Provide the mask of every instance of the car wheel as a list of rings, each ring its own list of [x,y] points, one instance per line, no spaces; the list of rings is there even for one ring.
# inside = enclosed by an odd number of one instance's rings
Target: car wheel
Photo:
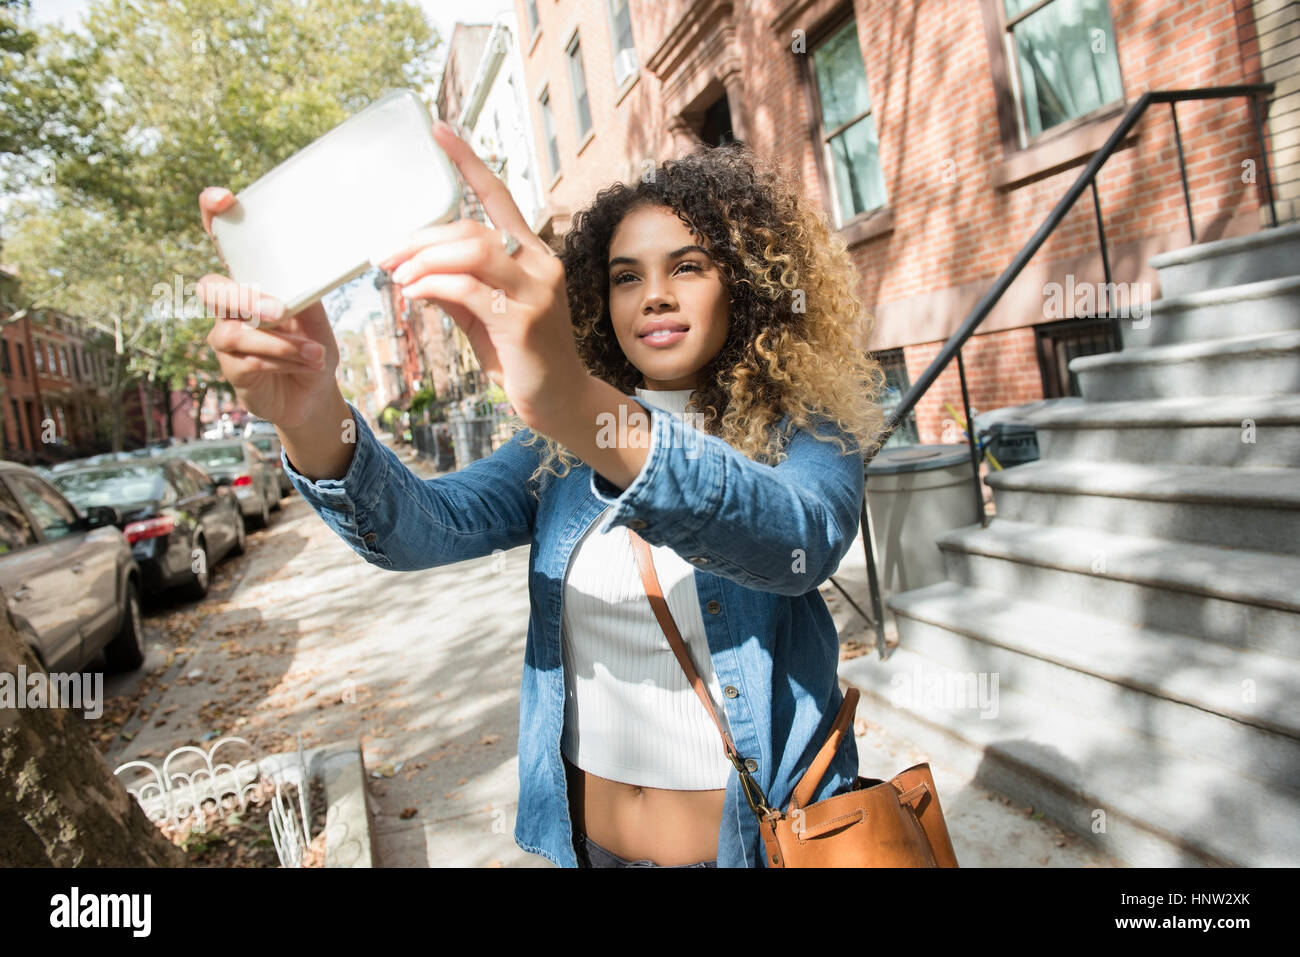
[[[126,605],[121,626],[116,636],[104,649],[107,670],[114,672],[132,670],[141,666],[144,660],[143,641],[143,628],[141,616],[139,585],[132,579],[127,583]]]
[[[197,537],[191,552],[192,563],[196,558],[200,560],[200,571],[195,574],[193,580],[181,588],[181,592],[185,598],[196,601],[200,600],[206,596],[209,588],[211,574],[208,555],[206,551],[206,543],[202,537]]]
[[[282,495],[278,480],[276,480],[271,488],[272,500],[271,509],[278,512],[282,508],[280,499]]]
[[[231,554],[238,556],[244,554],[246,550],[247,533],[246,524],[242,513],[237,508],[235,511],[236,537],[235,543],[231,550]]]

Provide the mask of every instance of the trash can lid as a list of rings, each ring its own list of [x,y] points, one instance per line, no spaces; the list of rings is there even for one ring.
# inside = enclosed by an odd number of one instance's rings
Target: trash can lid
[[[969,464],[971,455],[970,446],[963,444],[938,444],[934,445],[916,445],[893,449],[882,449],[866,467],[866,475],[894,474],[941,469],[964,463]]]

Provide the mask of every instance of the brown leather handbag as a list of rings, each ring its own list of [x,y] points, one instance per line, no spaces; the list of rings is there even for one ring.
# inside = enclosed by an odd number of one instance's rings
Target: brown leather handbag
[[[662,593],[648,542],[629,529],[643,584],[657,618],[679,662],[720,733],[726,755],[739,774],[743,793],[757,819],[766,849],[767,867],[959,867],[928,763],[914,764],[888,781],[858,776],[849,790],[809,805],[853,721],[859,696],[857,688],[847,690],[828,737],[796,786],[786,813],[770,807],[730,737],[722,727],[711,699],[692,661]]]

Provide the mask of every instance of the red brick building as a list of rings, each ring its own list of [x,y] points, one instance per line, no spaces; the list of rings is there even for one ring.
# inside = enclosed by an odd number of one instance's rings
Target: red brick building
[[[851,250],[874,323],[868,344],[901,390],[914,381],[1050,211],[1142,92],[1262,82],[1260,33],[1268,34],[1270,80],[1281,79],[1267,128],[1278,138],[1278,113],[1293,110],[1297,57],[1276,40],[1289,22],[1271,0],[1201,0],[1176,4],[1147,0],[930,0],[904,4],[798,0],[517,0],[515,11],[548,208],[534,227],[543,237],[558,235],[601,186],[702,143],[741,139],[758,153],[797,170]],[[1072,300],[1059,315],[1046,305],[1051,285],[1104,281],[1091,193],[1084,194],[963,350],[972,407],[985,410],[1071,393],[1069,357],[1114,348],[1108,321],[1076,316]],[[1166,106],[1151,109],[1099,174],[1099,198],[1114,281],[1157,294],[1149,256],[1190,243],[1171,114]],[[1197,238],[1202,241],[1255,231],[1265,222],[1260,146],[1246,99],[1180,103],[1178,112]],[[926,442],[956,439],[942,403],[962,404],[955,362],[916,409],[916,436]],[[1281,198],[1295,195],[1296,182],[1274,180]],[[1275,174],[1289,159],[1273,156]]]

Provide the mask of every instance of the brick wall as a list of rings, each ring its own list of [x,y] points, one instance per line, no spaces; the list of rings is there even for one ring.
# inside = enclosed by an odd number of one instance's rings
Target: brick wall
[[[985,18],[989,8],[978,0],[932,0],[903,4],[809,0],[736,0],[731,6],[676,0],[629,0],[640,72],[631,87],[615,88],[607,5],[603,0],[538,0],[540,32],[521,39],[529,109],[540,151],[546,142],[536,95],[548,85],[557,126],[562,173],[544,190],[556,223],[587,203],[600,187],[637,172],[642,159],[658,160],[687,151],[701,111],[726,92],[737,134],[758,152],[800,172],[809,192],[830,207],[819,166],[795,39],[853,10],[875,115],[892,225],[851,246],[874,319],[869,349],[902,347],[913,381],[1059,199],[1118,120],[1118,112],[1025,151],[1004,148]],[[1254,80],[1250,0],[1110,0],[1125,98],[1131,105],[1144,91],[1233,84]],[[1072,276],[1078,281],[1103,281],[1091,195],[1085,193],[964,350],[975,406],[988,409],[1042,398],[1031,325],[1044,321],[1044,286]],[[1189,242],[1170,110],[1152,108],[1132,138],[1105,166],[1098,181],[1114,281],[1156,283],[1149,256]],[[1245,100],[1181,104],[1177,110],[1198,237],[1202,241],[1259,229],[1260,187],[1243,174],[1243,163],[1258,165],[1259,147]],[[578,140],[564,48],[578,28],[595,135]],[[942,425],[941,398],[960,397],[953,365],[917,413],[922,441],[937,441]],[[519,24],[527,24],[523,0],[518,1]]]

